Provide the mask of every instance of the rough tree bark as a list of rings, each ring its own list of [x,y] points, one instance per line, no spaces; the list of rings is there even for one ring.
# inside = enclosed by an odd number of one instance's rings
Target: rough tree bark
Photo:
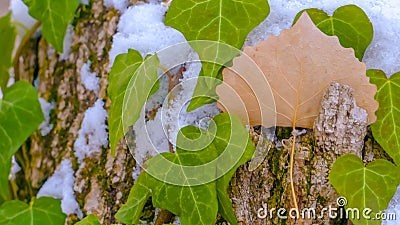
[[[38,88],[39,96],[50,102],[55,102],[55,108],[51,113],[51,122],[54,126],[50,133],[44,137],[37,131],[17,153],[17,161],[24,169],[17,174],[18,194],[20,199],[27,200],[36,195],[39,188],[52,174],[63,159],[71,159],[75,171],[75,195],[84,214],[96,214],[104,225],[115,223],[114,214],[125,201],[133,183],[132,173],[136,163],[125,144],[121,142],[117,149],[115,158],[111,157],[109,149],[103,148],[99,154],[92,155],[79,165],[73,152],[73,148],[85,112],[98,99],[103,99],[107,110],[110,104],[106,91],[109,68],[108,55],[120,15],[116,10],[104,7],[102,1],[95,0],[88,6],[81,5],[73,23],[74,31],[71,53],[67,59],[63,59],[41,38],[33,38],[25,47],[16,68],[21,78],[31,81],[38,76],[39,82]],[[327,181],[327,174],[337,156],[351,151],[369,161],[375,158],[386,157],[368,134],[365,148],[363,145],[366,132],[366,122],[348,116],[350,111],[355,108],[349,88],[338,85],[333,87],[322,108],[316,124],[316,136],[310,129],[298,139],[295,165],[295,184],[300,207],[313,206],[323,207],[334,203],[337,195]],[[269,207],[278,207],[291,208],[288,173],[289,151],[285,147],[271,149],[265,161],[255,171],[249,172],[246,164],[240,168],[232,180],[230,192],[238,219],[243,224],[288,224],[294,221],[273,219],[257,219],[257,210],[265,204]],[[80,72],[82,67],[89,59],[92,63],[91,68],[102,80],[99,94],[86,90],[81,83]],[[290,130],[280,128],[277,135],[279,139],[290,138]],[[148,207],[143,218],[151,220],[155,210]],[[77,221],[77,216],[68,216],[67,223],[72,224]],[[327,217],[311,223],[323,224]],[[261,137],[254,131],[255,141]],[[338,102],[328,100],[335,97]],[[312,221],[305,221],[309,225]]]

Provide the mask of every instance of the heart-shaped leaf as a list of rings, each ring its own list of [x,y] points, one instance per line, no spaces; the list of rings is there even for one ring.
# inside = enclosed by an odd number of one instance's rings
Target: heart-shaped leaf
[[[63,53],[63,47],[64,39],[67,29],[68,24],[73,18],[76,10],[79,5],[80,1],[78,0],[23,0],[29,9],[29,14],[36,19],[42,22],[42,32],[43,36],[59,53]]]
[[[111,99],[111,106],[109,112],[109,129],[111,150],[113,155],[117,144],[124,135],[125,131],[136,122],[147,99],[157,90],[159,86],[157,69],[159,65],[159,61],[156,55],[149,56],[145,59],[143,59],[139,52],[129,49],[127,54],[119,54],[116,58],[109,75],[109,81],[108,92]]]
[[[254,151],[254,147],[251,142],[247,131],[238,119],[226,114],[220,114],[212,120],[208,131],[191,126],[183,127],[179,133],[177,141],[177,153],[163,153],[152,158],[148,163],[147,173],[142,173],[132,190],[127,203],[121,210],[126,211],[130,208],[135,215],[126,216],[127,220],[120,218],[121,222],[132,224],[140,215],[141,209],[137,210],[137,205],[142,205],[145,200],[142,196],[147,196],[148,190],[140,186],[146,186],[151,190],[153,205],[160,208],[164,208],[179,216],[182,225],[203,225],[214,224],[218,210],[231,224],[238,224],[231,205],[232,204],[227,193],[227,187],[233,174],[240,165],[250,159]],[[133,192],[136,185],[139,191]]]
[[[395,193],[400,182],[400,176],[399,169],[394,165],[388,161],[384,160],[377,160],[370,163],[365,168],[361,159],[354,155],[349,154],[339,157],[334,164],[329,175],[329,180],[332,185],[340,195],[346,197],[348,202],[345,208],[355,208],[359,210],[360,214],[360,219],[354,219],[350,218],[355,225],[361,224],[359,225],[381,224],[381,221],[367,218],[362,215],[363,210],[368,208],[372,210],[370,215],[372,219],[378,213],[386,209],[389,202]]]
[[[17,200],[8,201],[0,206],[0,225],[61,225],[65,224],[66,215],[62,213],[61,208],[61,202],[60,200],[48,197],[43,197],[36,199],[32,199],[29,205],[24,202]]]
[[[12,26],[11,21],[11,13],[8,13],[7,15],[1,18],[0,19],[0,33],[3,35],[0,35],[0,50],[1,48],[2,52],[0,55],[0,88],[5,91],[9,78],[9,70],[12,65],[12,53],[14,48],[14,44],[16,36],[16,31],[15,27]]]
[[[101,225],[96,216],[92,214],[89,215],[82,220],[76,223],[75,225]]]
[[[165,24],[174,28],[182,32],[188,41],[197,40],[205,40],[214,41],[230,45],[240,50],[246,38],[250,31],[267,17],[269,13],[269,6],[267,0],[243,0],[239,1],[231,0],[195,0],[191,1],[183,0],[174,0],[171,4],[170,8],[166,16]],[[198,53],[201,60],[213,54],[214,60],[208,60],[203,66],[199,76],[204,76],[216,78],[223,64],[231,60],[236,54],[229,54],[221,49],[220,45],[216,44],[205,48],[192,45],[193,49]],[[216,80],[212,79],[206,79],[200,80],[194,92],[194,96],[201,96],[193,99],[188,107],[188,111],[193,110],[205,104],[216,101],[208,97],[215,97]],[[222,65],[214,62],[222,58],[228,58]]]
[[[396,165],[400,165],[400,72],[395,73],[388,78],[384,72],[380,70],[367,70],[367,74],[370,78],[370,81],[379,87],[375,98],[379,103],[379,108],[376,113],[377,120],[371,127],[375,140],[379,143],[394,161]]]
[[[293,24],[295,23],[305,10],[307,12],[314,23],[321,31],[330,36],[337,36],[342,46],[354,49],[356,57],[361,61],[367,48],[373,39],[373,27],[368,17],[362,9],[355,5],[347,5],[337,8],[332,16],[328,16],[325,12],[319,9],[313,8],[303,10],[297,14]]]
[[[38,98],[37,91],[32,85],[25,81],[19,81],[5,90],[3,99],[0,99],[0,172],[0,201],[8,198],[8,177],[10,170],[10,165],[12,156],[24,142],[38,127],[44,118]]]

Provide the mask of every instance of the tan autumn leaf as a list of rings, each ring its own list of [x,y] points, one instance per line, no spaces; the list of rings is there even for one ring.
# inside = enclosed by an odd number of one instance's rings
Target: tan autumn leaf
[[[369,83],[369,79],[366,75],[366,66],[355,57],[353,48],[342,48],[336,36],[328,36],[321,32],[313,23],[305,11],[296,24],[290,30],[285,30],[278,36],[272,36],[253,47],[246,47],[243,54],[233,60],[233,66],[223,71],[223,84],[216,89],[219,96],[219,106],[223,105],[222,110],[237,114],[252,125],[257,125],[261,124],[267,127],[273,126],[272,119],[264,118],[274,116],[271,112],[272,102],[258,97],[258,93],[268,91],[269,86],[250,85],[266,79],[271,87],[276,107],[276,126],[312,128],[314,120],[318,112],[324,90],[333,82],[345,84],[353,88],[357,104],[368,112],[369,123],[373,123],[376,119],[375,113],[379,104],[373,99],[377,89],[375,85]],[[263,74],[247,72],[243,68],[249,67],[248,60],[246,54],[260,67]],[[239,109],[240,105],[235,108],[235,102],[243,101],[246,109]],[[236,99],[232,92],[237,92],[236,97],[240,95],[240,99]],[[248,115],[243,115],[245,110]]]

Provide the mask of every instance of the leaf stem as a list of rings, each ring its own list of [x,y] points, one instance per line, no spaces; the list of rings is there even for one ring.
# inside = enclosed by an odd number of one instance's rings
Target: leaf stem
[[[295,208],[297,213],[300,213],[297,201],[296,193],[294,185],[293,173],[294,161],[295,147],[297,134],[296,136],[295,129],[295,127],[294,127],[292,128],[293,132],[290,156],[290,168],[289,166],[290,174],[290,182],[292,198],[294,205]],[[303,225],[302,219],[299,216],[298,219],[299,225]]]
[[[41,23],[40,21],[37,21],[31,29],[25,34],[18,47],[14,56],[13,61],[14,73],[14,77],[15,81],[16,81],[20,80],[20,76],[19,72],[18,67],[19,58],[22,52],[22,51],[27,44],[31,37],[39,27],[40,27]]]

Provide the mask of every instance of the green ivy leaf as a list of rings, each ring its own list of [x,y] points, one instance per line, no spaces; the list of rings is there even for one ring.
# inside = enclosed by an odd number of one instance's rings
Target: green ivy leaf
[[[142,210],[151,194],[150,190],[147,186],[146,187],[148,176],[144,174],[139,176],[131,190],[126,203],[120,208],[115,216],[116,219],[125,224],[138,224],[141,214]]]
[[[61,201],[50,197],[42,197],[37,199],[33,198],[29,205],[24,202],[17,200],[8,201],[0,206],[0,225],[44,225],[42,224],[51,225],[62,225],[65,223],[66,215],[62,213],[61,208]]]
[[[42,35],[59,53],[63,53],[63,47],[64,39],[67,29],[69,22],[73,19],[75,12],[79,5],[80,1],[78,0],[23,0],[26,5],[28,6],[30,15],[42,23]]]
[[[347,198],[348,202],[345,208],[356,208],[360,210],[360,219],[352,219],[352,222],[356,225],[382,224],[380,220],[370,220],[363,218],[362,213],[364,209],[368,208],[372,209],[371,218],[374,218],[375,214],[386,209],[389,202],[395,193],[400,182],[400,176],[399,169],[394,165],[388,161],[379,159],[370,163],[365,168],[361,159],[354,155],[350,154],[339,157],[334,164],[329,175],[329,181],[339,194]]]
[[[0,33],[4,35],[0,35],[0,50],[1,48],[2,52],[0,55],[0,88],[5,91],[10,76],[9,71],[9,70],[12,65],[12,52],[13,52],[16,35],[16,30],[14,26],[12,26],[11,21],[11,12],[5,16],[0,18]]]
[[[370,126],[375,139],[389,155],[394,161],[396,165],[400,165],[400,72],[391,75],[389,79],[383,71],[369,69],[371,70],[367,70],[367,76],[370,77],[370,82],[377,85],[378,91],[374,98],[379,102],[379,108],[376,112],[377,119],[375,123]]]
[[[101,225],[101,224],[98,220],[98,219],[95,215],[91,214],[87,216],[82,220],[76,223],[75,225]]]
[[[294,25],[304,11],[306,11],[316,26],[324,33],[331,36],[337,36],[342,46],[348,48],[353,48],[356,56],[361,62],[367,48],[373,39],[373,27],[368,17],[362,9],[355,5],[346,5],[336,9],[332,16],[328,16],[325,12],[319,9],[313,8],[303,10],[297,14],[293,23]]]
[[[194,0],[190,1],[184,0],[174,0],[171,4],[165,19],[165,24],[174,28],[182,32],[188,41],[197,40],[205,40],[214,41],[230,45],[238,49],[241,49],[247,35],[252,30],[268,16],[269,12],[268,0],[243,0],[239,1],[231,0]],[[221,49],[219,43],[205,48],[192,45],[193,49],[199,54],[200,59],[208,62],[203,64],[200,76],[204,76],[216,78],[223,65],[239,53],[229,54]],[[195,91],[195,96],[203,96],[194,98],[188,108],[188,112],[215,100],[208,98],[218,96],[215,94],[216,80],[207,80],[199,81]],[[217,59],[227,58],[221,65],[215,63]],[[213,61],[206,60],[210,55],[213,55]]]
[[[12,156],[24,142],[38,127],[44,119],[36,90],[32,85],[25,81],[19,81],[5,90],[3,99],[0,99],[0,172],[0,201],[8,198],[8,176],[10,172],[10,164]]]
[[[188,126],[181,129],[177,139],[177,153],[163,153],[152,158],[148,163],[147,173],[142,173],[132,190],[137,186],[137,193],[131,192],[127,203],[121,209],[124,214],[131,208],[131,215],[125,216],[128,220],[123,221],[119,218],[123,223],[131,224],[136,221],[128,218],[138,219],[144,203],[148,198],[139,198],[151,192],[154,206],[166,209],[179,216],[182,225],[197,225],[214,224],[218,210],[232,225],[237,223],[227,191],[228,184],[233,174],[240,165],[251,159],[254,148],[247,131],[238,119],[227,114],[218,114],[212,121],[207,131],[193,126]]]
[[[109,75],[109,81],[108,92],[111,99],[111,106],[109,112],[109,128],[111,151],[114,156],[116,146],[127,130],[129,126],[133,125],[140,116],[140,113],[147,99],[158,90],[159,86],[157,68],[158,70],[159,62],[157,55],[148,56],[144,61],[139,52],[138,52],[129,48],[128,53],[118,55],[115,60]]]

